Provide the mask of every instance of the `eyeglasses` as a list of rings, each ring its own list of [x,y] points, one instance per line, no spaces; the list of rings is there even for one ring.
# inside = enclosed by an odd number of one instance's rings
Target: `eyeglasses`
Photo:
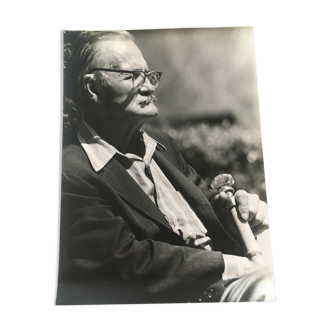
[[[141,88],[144,84],[147,77],[152,86],[157,87],[160,81],[161,76],[163,72],[155,71],[151,71],[147,72],[143,71],[135,71],[119,70],[104,68],[95,68],[91,70],[91,72],[101,70],[99,71],[104,71],[120,73],[127,73],[132,75],[133,86],[137,88]]]

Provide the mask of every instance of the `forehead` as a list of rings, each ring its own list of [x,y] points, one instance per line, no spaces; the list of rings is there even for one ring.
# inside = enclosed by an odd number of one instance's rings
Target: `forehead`
[[[106,65],[111,66],[114,68],[133,70],[136,69],[145,69],[147,66],[142,54],[136,44],[131,41],[102,41],[98,46],[99,52],[98,50],[97,62],[104,62],[98,65]]]

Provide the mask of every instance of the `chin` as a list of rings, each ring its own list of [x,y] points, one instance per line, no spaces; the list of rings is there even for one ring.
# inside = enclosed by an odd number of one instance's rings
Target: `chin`
[[[148,118],[153,118],[158,116],[158,111],[157,107],[153,104],[152,103],[150,104],[145,106],[137,110],[137,115],[140,116]]]

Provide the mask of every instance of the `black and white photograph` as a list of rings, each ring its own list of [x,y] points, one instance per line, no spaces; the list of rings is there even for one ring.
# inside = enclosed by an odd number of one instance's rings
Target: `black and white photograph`
[[[81,304],[185,303],[200,302],[240,302],[275,301],[275,292],[269,234],[269,223],[260,127],[253,30],[249,28],[182,29],[131,31],[64,31],[64,104],[59,275],[56,305]]]

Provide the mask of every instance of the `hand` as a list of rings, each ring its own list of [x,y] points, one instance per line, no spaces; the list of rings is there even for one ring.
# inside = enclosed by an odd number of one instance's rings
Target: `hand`
[[[223,279],[225,286],[227,286],[234,281],[242,277],[250,274],[255,271],[264,270],[267,268],[264,266],[256,263],[252,261],[245,257],[224,254],[223,256],[225,264],[225,269],[223,275]]]
[[[234,195],[237,205],[236,209],[237,209],[239,219],[244,222],[248,222],[255,236],[259,235],[265,230],[269,228],[268,211],[267,204],[259,199],[258,195],[254,194],[250,194],[243,190],[238,190]],[[215,198],[214,206],[221,215],[225,216],[225,210],[224,205],[227,200],[227,194],[221,191]]]

